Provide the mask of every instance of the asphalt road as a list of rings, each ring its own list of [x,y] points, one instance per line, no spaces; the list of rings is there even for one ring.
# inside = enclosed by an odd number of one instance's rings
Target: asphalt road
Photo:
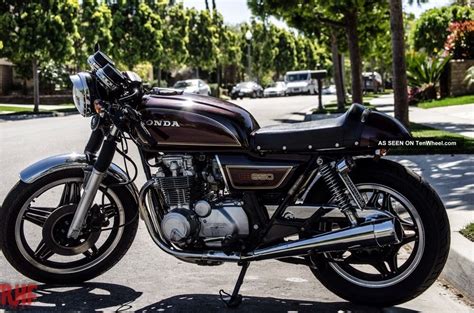
[[[218,297],[219,288],[231,292],[240,268],[231,263],[216,267],[202,267],[182,262],[160,251],[149,237],[145,227],[141,224],[136,238],[130,250],[118,265],[105,274],[84,285],[58,288],[43,285],[39,286],[40,296],[30,309],[37,310],[132,310],[166,312],[214,312],[227,310]],[[275,261],[263,261],[251,264],[241,291],[245,297],[243,303],[236,312],[290,312],[410,312],[414,311],[435,312],[469,312],[469,308],[457,299],[452,293],[437,282],[426,292],[416,299],[396,307],[379,309],[356,306],[344,301],[325,289],[312,275],[307,267],[286,264]],[[88,120],[76,115],[59,118],[48,118],[0,123],[0,167],[2,175],[0,187],[0,202],[4,199],[8,191],[17,181],[19,171],[36,160],[52,155],[74,151],[82,151],[89,134]],[[235,101],[253,113],[262,126],[282,122],[295,122],[303,120],[303,113],[316,104],[316,97],[303,96],[271,99],[239,100]],[[0,253],[0,281],[12,284],[29,281],[11,267]],[[139,186],[143,183],[143,175],[136,181]],[[328,101],[334,96],[325,96],[323,100]],[[137,152],[132,150],[132,158]]]

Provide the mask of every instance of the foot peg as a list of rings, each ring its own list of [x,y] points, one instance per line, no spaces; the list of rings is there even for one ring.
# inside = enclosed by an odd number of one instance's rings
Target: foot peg
[[[228,308],[233,308],[237,307],[241,304],[242,300],[242,295],[239,294],[239,291],[243,282],[245,276],[250,263],[251,262],[243,262],[238,264],[242,266],[240,273],[233,291],[231,295],[223,290],[222,289],[219,291],[220,299],[225,303]]]

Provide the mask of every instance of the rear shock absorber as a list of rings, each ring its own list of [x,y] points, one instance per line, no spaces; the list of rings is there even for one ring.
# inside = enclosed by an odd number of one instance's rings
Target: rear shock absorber
[[[356,212],[352,208],[349,196],[345,192],[343,182],[339,178],[334,167],[331,163],[321,164],[320,171],[321,175],[324,181],[327,185],[330,192],[334,197],[335,203],[339,206],[342,213],[348,218],[350,222],[353,226],[358,224]]]

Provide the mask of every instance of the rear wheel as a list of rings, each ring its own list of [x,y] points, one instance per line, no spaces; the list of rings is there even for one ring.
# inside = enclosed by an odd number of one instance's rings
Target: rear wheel
[[[136,202],[124,186],[107,188],[108,184],[116,183],[115,179],[106,177],[98,192],[87,218],[87,225],[77,239],[66,238],[67,232],[81,195],[81,190],[84,178],[83,169],[69,169],[50,174],[30,184],[19,182],[11,191],[3,203],[1,215],[1,232],[0,237],[3,252],[8,261],[22,274],[37,281],[59,284],[82,282],[93,278],[108,270],[119,261],[129,248],[137,231]]]
[[[402,223],[404,235],[401,243],[392,246],[334,253],[321,254],[312,256],[314,274],[327,288],[339,296],[352,302],[368,305],[387,306],[406,302],[424,292],[438,277],[447,259],[450,239],[449,224],[444,206],[435,191],[417,175],[396,163],[384,160],[377,162],[368,159],[358,160],[358,165],[351,174],[352,179],[367,202],[369,207],[390,212]],[[332,223],[328,229],[348,226]],[[328,192],[324,196],[329,203],[331,197]]]

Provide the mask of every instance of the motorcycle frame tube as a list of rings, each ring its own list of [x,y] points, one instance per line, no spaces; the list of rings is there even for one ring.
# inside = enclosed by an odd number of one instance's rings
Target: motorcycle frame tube
[[[150,211],[146,206],[145,201],[149,188],[153,188],[153,182],[149,181],[140,192],[140,199],[139,210],[145,222],[148,231],[154,242],[165,252],[173,256],[190,261],[211,261],[232,262],[253,261],[293,257],[298,256],[307,255],[313,252],[321,253],[327,251],[333,251],[339,249],[346,250],[352,247],[366,247],[379,246],[382,244],[389,244],[398,243],[400,239],[400,235],[396,228],[395,219],[386,218],[353,227],[350,227],[304,239],[286,243],[278,244],[263,248],[254,250],[249,253],[225,253],[222,251],[216,251],[208,250],[200,252],[195,252],[180,250],[173,247],[169,242],[165,240],[159,229],[152,225],[157,223],[151,220]]]

